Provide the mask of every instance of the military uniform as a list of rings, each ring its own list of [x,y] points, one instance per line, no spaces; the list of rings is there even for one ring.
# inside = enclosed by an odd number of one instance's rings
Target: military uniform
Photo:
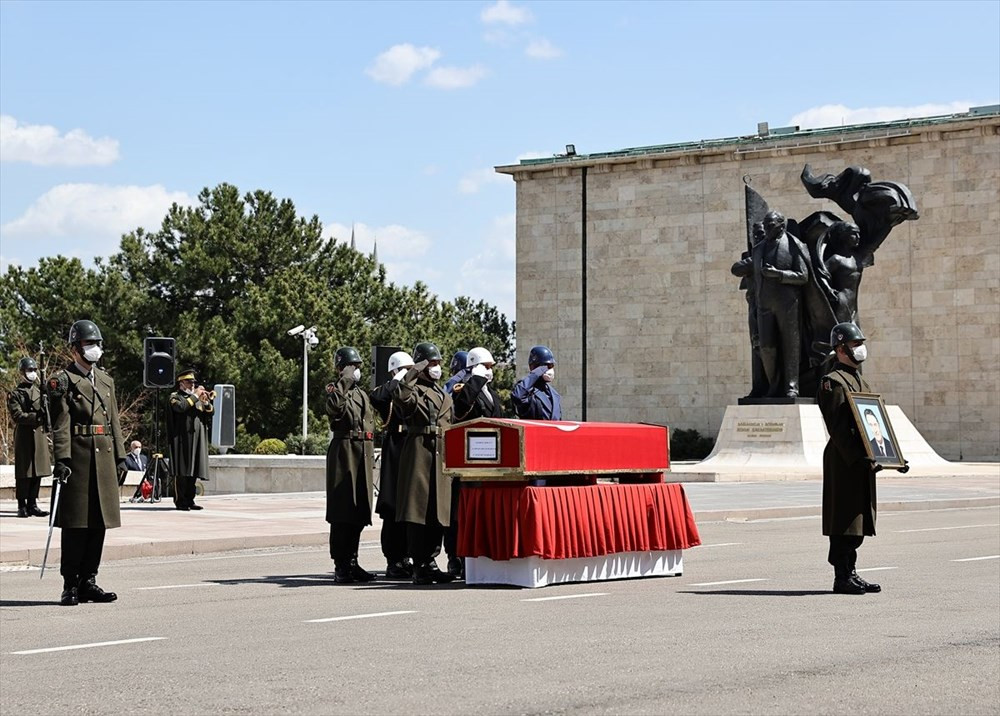
[[[36,505],[42,478],[52,475],[52,464],[48,442],[44,430],[44,410],[42,393],[36,382],[24,380],[8,395],[8,410],[15,424],[14,436],[15,486],[19,517],[34,514],[46,515]]]
[[[405,437],[405,428],[401,416],[392,399],[392,385],[395,381],[391,379],[375,389],[370,394],[371,403],[380,415],[383,426],[380,465],[379,492],[375,508],[382,520],[382,525],[380,537],[382,551],[390,568],[394,566],[402,567],[408,557],[406,543],[406,522],[396,522],[396,516],[400,455]]]
[[[543,365],[537,367],[514,385],[511,395],[511,400],[517,417],[522,419],[541,420],[561,420],[561,396],[550,383],[545,381],[541,376],[547,371],[547,367]]]
[[[80,600],[87,601],[86,595],[101,591],[93,585],[101,560],[106,530],[121,526],[117,465],[123,464],[126,453],[119,420],[114,382],[106,372],[94,365],[89,371],[77,362],[50,378],[49,388],[55,462],[69,467],[72,472],[62,489],[54,523],[61,528],[61,573],[67,586],[78,580],[80,584]],[[111,601],[100,598],[93,601]]]
[[[326,521],[331,524],[330,551],[338,577],[345,577],[345,581],[358,580],[357,556],[361,532],[365,526],[371,524],[374,452],[373,446],[374,414],[368,395],[352,380],[340,377],[327,395],[325,408],[333,434],[326,456],[326,490],[327,494]],[[346,579],[353,569],[353,578]],[[364,579],[371,579],[366,572]]]
[[[407,431],[400,458],[399,478],[397,488],[396,520],[407,522],[407,536],[408,548],[415,565],[415,580],[422,569],[433,568],[434,559],[440,551],[443,528],[450,524],[451,506],[451,480],[443,473],[444,431],[452,422],[452,397],[447,394],[420,369],[413,367],[392,386],[393,399],[401,414]]]
[[[871,392],[870,386],[857,369],[838,362],[832,371],[821,380],[817,400],[830,437],[824,452],[823,481],[823,534],[830,537],[829,561],[839,578],[845,578],[855,571],[857,552],[865,536],[874,536],[877,504],[875,472],[872,461],[868,459],[864,444],[865,436],[861,435],[847,397],[849,393]]]
[[[167,415],[167,429],[171,455],[171,469],[174,476],[174,502],[177,509],[201,509],[194,504],[196,479],[208,479],[210,430],[214,406],[209,402],[200,402],[197,397],[182,390],[172,392],[169,401],[170,410]]]

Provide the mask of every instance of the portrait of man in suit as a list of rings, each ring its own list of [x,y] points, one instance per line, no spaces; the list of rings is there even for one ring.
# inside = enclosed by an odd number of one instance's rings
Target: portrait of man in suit
[[[868,428],[872,453],[876,461],[883,461],[883,459],[890,461],[896,461],[896,452],[889,438],[883,435],[880,422],[874,412],[871,408],[865,408],[863,415]]]

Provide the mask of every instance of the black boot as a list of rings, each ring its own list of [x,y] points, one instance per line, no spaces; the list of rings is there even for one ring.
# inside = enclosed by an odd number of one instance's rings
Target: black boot
[[[18,505],[17,518],[26,518],[30,516],[27,507],[26,500],[18,499]]]
[[[353,577],[351,565],[335,565],[334,574],[334,582],[339,583],[353,583],[357,580]]]
[[[457,557],[450,557],[448,561],[448,573],[455,579],[464,579],[465,574],[464,563],[464,559]]]
[[[865,589],[852,578],[851,573],[847,565],[838,565],[835,571],[835,580],[833,586],[833,592],[837,594],[851,594],[856,595],[865,593]]]
[[[41,510],[35,502],[32,502],[27,509],[29,516],[44,517],[49,516],[49,512]]]
[[[356,582],[369,582],[375,579],[375,575],[365,570],[359,565],[356,556],[351,562],[350,571],[351,575]]]
[[[396,562],[388,563],[386,570],[386,579],[401,580],[411,579],[413,575],[413,566],[408,560],[402,560]]]
[[[80,602],[109,603],[117,600],[117,595],[113,592],[106,592],[95,583],[96,575],[91,575],[80,580],[78,588],[78,597]]]
[[[850,576],[851,580],[863,588],[864,591],[868,593],[879,593],[882,587],[878,584],[868,582],[858,575],[855,570]]]
[[[64,586],[60,600],[60,605],[65,606],[75,606],[79,604],[78,591],[78,579],[70,577],[64,577]]]
[[[413,583],[417,584],[448,583],[453,581],[455,577],[448,573],[442,572],[434,561],[414,567]]]

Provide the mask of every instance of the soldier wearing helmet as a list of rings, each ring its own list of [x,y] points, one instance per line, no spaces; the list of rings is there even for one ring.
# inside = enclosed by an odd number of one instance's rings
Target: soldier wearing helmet
[[[50,398],[56,478],[65,481],[54,520],[61,529],[61,572],[64,582],[60,603],[71,607],[81,602],[111,602],[117,599],[116,594],[104,591],[96,583],[107,529],[120,527],[120,494],[117,474],[125,469],[125,444],[120,426],[114,382],[108,373],[96,366],[103,353],[103,337],[97,325],[90,320],[79,320],[72,325],[68,339],[74,362],[50,378],[48,388]]]
[[[452,398],[438,384],[441,374],[441,354],[435,343],[421,342],[416,345],[413,354],[414,365],[392,387],[393,401],[398,407],[406,428],[406,435],[401,452],[399,478],[397,489],[397,520],[407,523],[407,547],[414,563],[413,581],[417,584],[445,583],[453,580],[453,576],[440,570],[435,560],[441,549],[443,529],[451,523],[451,479],[444,475],[444,431],[452,422]]]
[[[326,519],[330,526],[330,551],[334,564],[334,580],[339,583],[366,582],[373,580],[375,576],[361,567],[358,562],[359,541],[364,527],[371,524],[373,494],[374,436],[374,415],[368,395],[360,386],[362,359],[354,347],[340,347],[335,354],[335,366],[339,374],[338,380],[327,385],[326,409],[332,435],[326,458],[326,488],[327,496]]]
[[[9,412],[14,423],[15,491],[18,504],[18,517],[47,516],[48,512],[39,509],[37,501],[42,477],[50,476],[52,463],[45,433],[45,414],[42,402],[44,398],[38,383],[38,372],[35,360],[24,356],[17,365],[21,378],[15,389],[9,393],[7,403]]]
[[[876,508],[876,474],[883,466],[868,457],[865,447],[868,437],[860,433],[847,397],[850,393],[871,392],[871,387],[858,369],[867,356],[866,338],[855,323],[838,323],[831,331],[830,342],[835,354],[834,369],[821,380],[817,400],[830,437],[824,452],[823,473],[823,534],[829,538],[828,560],[836,572],[832,591],[843,594],[863,594],[881,591],[881,586],[862,579],[856,572],[857,551],[866,536],[875,536]],[[907,472],[908,465],[899,471]]]
[[[529,373],[515,384],[511,396],[515,412],[519,418],[538,420],[562,420],[560,396],[552,384],[554,379],[555,358],[551,350],[543,345],[533,346],[529,354]]]
[[[450,376],[444,387],[445,391],[449,394],[453,393],[455,385],[460,383],[464,380],[468,373],[466,365],[468,355],[468,351],[460,350],[453,355],[449,369]]]
[[[379,491],[375,508],[382,520],[382,525],[380,538],[382,551],[387,563],[386,574],[387,579],[412,579],[413,567],[408,555],[406,539],[406,522],[396,521],[398,475],[400,454],[405,437],[405,427],[399,410],[392,398],[392,385],[404,377],[407,371],[414,363],[410,354],[404,351],[397,351],[389,356],[387,365],[389,378],[384,384],[375,388],[370,394],[371,403],[380,416],[383,426],[379,475]]]

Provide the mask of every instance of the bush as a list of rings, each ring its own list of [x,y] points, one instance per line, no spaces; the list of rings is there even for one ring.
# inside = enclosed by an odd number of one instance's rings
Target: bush
[[[252,454],[257,446],[262,440],[257,434],[249,433],[243,423],[238,423],[236,429],[236,445],[228,452],[231,454]]]
[[[285,439],[285,443],[289,454],[308,455],[325,455],[328,447],[328,440],[326,436],[326,432],[325,428],[322,433],[310,433],[306,439],[305,452],[302,450],[303,442],[301,434],[290,434]]]
[[[702,436],[696,429],[677,429],[672,431],[670,446],[670,461],[701,460],[708,456],[714,447],[714,439]]]
[[[283,455],[287,454],[287,449],[285,444],[282,440],[274,438],[268,438],[263,440],[254,448],[253,453],[260,455]]]

